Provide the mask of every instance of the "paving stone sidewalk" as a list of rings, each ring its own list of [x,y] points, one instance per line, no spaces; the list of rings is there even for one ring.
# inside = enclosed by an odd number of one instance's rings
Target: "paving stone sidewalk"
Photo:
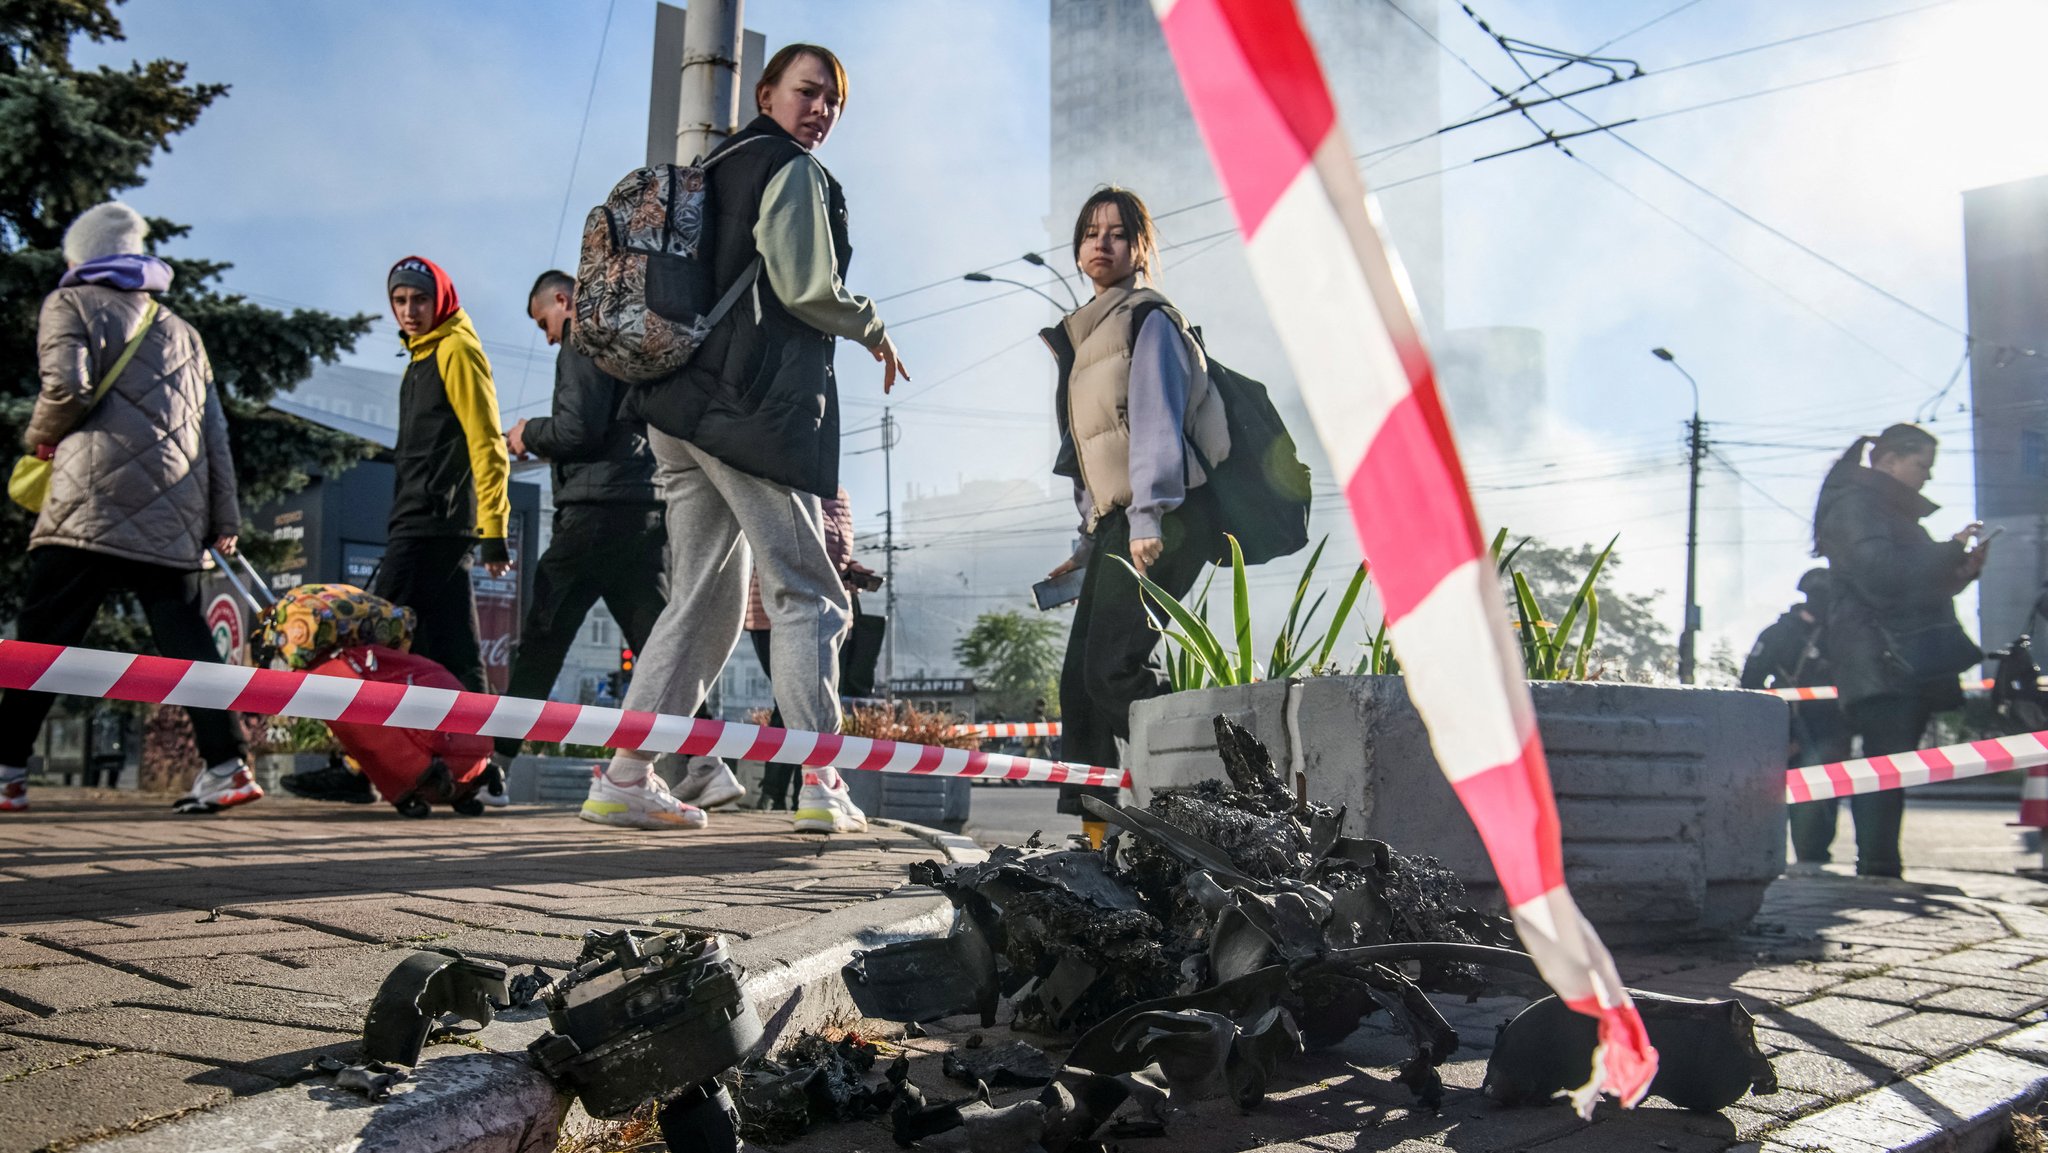
[[[1908,870],[1914,884],[1867,883],[1841,876],[1784,879],[1774,884],[1753,932],[1738,939],[1663,953],[1619,952],[1622,975],[1635,987],[1692,997],[1738,997],[1757,1015],[1760,1041],[1777,1069],[1779,1093],[1750,1097],[1718,1114],[1689,1113],[1653,1097],[1631,1112],[1604,1103],[1589,1126],[1563,1107],[1503,1109],[1477,1092],[1498,1026],[1527,1004],[1521,998],[1434,999],[1461,1034],[1461,1050],[1442,1069],[1449,1091],[1439,1113],[1419,1109],[1394,1075],[1407,1046],[1379,1015],[1334,1049],[1286,1061],[1267,1103],[1249,1114],[1224,1101],[1204,1102],[1172,1123],[1159,1150],[1329,1153],[1333,1151],[1606,1153],[1610,1151],[1871,1153],[1896,1149],[1992,1149],[2012,1106],[2032,1104],[2048,1084],[2048,909],[2048,885],[1996,874]],[[912,1076],[936,1098],[965,1092],[942,1077],[940,1057],[978,1030],[970,1017],[934,1026],[929,1037],[898,1041],[915,1055]],[[887,1147],[886,1120],[819,1128],[783,1152],[838,1153]],[[957,1153],[965,1147],[957,1133],[926,1140],[933,1153]],[[1058,1054],[1063,1045],[1048,1037],[1024,1036]],[[1000,1023],[987,1039],[1000,1044],[1013,1035]],[[997,1097],[998,1105],[1030,1097],[1022,1090]],[[1150,1145],[1124,1141],[1127,1152]]]
[[[383,806],[321,804],[278,798],[213,818],[176,817],[159,797],[38,788],[31,812],[0,818],[0,1153],[56,1148],[162,1121],[301,1080],[314,1057],[351,1048],[377,984],[411,946],[450,947],[517,966],[567,967],[587,930],[647,925],[715,930],[746,941],[879,896],[904,884],[908,864],[935,856],[932,846],[896,830],[832,837],[794,834],[785,816],[748,812],[713,815],[711,828],[689,834],[596,829],[562,808],[518,808],[473,819],[407,820]]]

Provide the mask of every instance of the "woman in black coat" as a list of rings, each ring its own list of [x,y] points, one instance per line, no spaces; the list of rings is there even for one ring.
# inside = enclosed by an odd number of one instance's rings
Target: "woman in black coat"
[[[1830,562],[1833,596],[1827,623],[1828,646],[1849,728],[1862,738],[1863,757],[1917,750],[1933,712],[1961,705],[1959,675],[1983,656],[1957,620],[1952,599],[1980,575],[1989,552],[1981,523],[1972,523],[1949,540],[1935,541],[1918,522],[1939,508],[1920,493],[1932,474],[1937,438],[1916,425],[1894,424],[1877,437],[1860,437],[1831,469],[1822,487],[1815,516],[1815,552]],[[1899,837],[1905,799],[1901,790],[1892,789],[1851,797],[1860,876],[1899,877]],[[1869,466],[1861,461],[1868,446]]]

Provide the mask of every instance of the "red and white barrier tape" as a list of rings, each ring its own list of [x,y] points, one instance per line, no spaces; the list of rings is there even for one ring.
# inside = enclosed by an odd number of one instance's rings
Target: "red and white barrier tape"
[[[1196,122],[1238,223],[1248,264],[1351,512],[1409,688],[1439,763],[1487,848],[1521,939],[1544,978],[1570,1008],[1599,1019],[1599,1042],[1589,1082],[1571,1094],[1576,1108],[1588,1117],[1603,1090],[1632,1107],[1647,1093],[1657,1068],[1656,1053],[1608,951],[1573,900],[1566,883],[1556,807],[1529,691],[1404,272],[1384,237],[1312,43],[1291,0],[1152,0]]]
[[[1018,737],[1044,737],[1061,735],[1062,729],[1061,721],[1043,722],[991,723],[971,723],[955,725],[951,731],[954,735],[971,735],[991,739],[998,739]]]
[[[639,711],[374,682],[293,671],[271,670],[6,640],[0,642],[0,688],[395,727],[689,755],[707,755],[818,767],[940,776],[983,777],[1103,786],[1128,786],[1128,772],[985,752],[835,734],[822,734]]]
[[[1792,769],[1786,775],[1786,801],[1793,803],[1860,794],[2048,765],[2048,730],[1894,754]],[[2048,806],[2048,793],[2043,793],[2043,803]],[[2022,823],[2027,823],[2023,804]]]
[[[1839,693],[1837,686],[1814,686],[1766,689],[1760,691],[1784,699],[1794,701],[1837,700]],[[1995,679],[1973,679],[1963,681],[1966,690],[1989,691],[1998,684]]]

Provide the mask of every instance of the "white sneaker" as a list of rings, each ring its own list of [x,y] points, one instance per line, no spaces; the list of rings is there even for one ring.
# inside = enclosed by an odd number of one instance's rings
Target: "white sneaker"
[[[29,807],[26,769],[20,769],[0,767],[0,812],[26,811]]]
[[[656,829],[699,829],[707,826],[708,818],[701,809],[678,800],[651,768],[646,777],[636,785],[624,786],[614,783],[601,769],[594,774],[588,795],[579,813],[581,820],[620,827]]]
[[[689,760],[684,777],[675,788],[675,795],[706,810],[713,809],[737,801],[746,795],[747,790],[726,762],[714,756],[697,756]]]
[[[189,794],[173,802],[174,811],[189,814],[209,814],[231,807],[253,802],[263,798],[265,792],[255,782],[247,765],[239,761],[231,761],[204,769],[196,776]]]
[[[868,825],[866,815],[852,800],[844,779],[835,777],[835,787],[827,788],[817,770],[805,769],[796,809],[793,814],[795,830],[801,832],[850,833],[866,831]]]
[[[480,775],[482,784],[474,795],[476,800],[487,806],[503,808],[509,805],[509,798],[506,789],[506,781],[509,769],[509,762],[502,762],[494,755]]]

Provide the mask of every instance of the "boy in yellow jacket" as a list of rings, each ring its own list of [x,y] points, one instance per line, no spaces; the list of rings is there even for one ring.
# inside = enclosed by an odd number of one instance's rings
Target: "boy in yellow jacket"
[[[480,547],[483,562],[494,577],[511,567],[507,546],[509,463],[489,361],[446,273],[431,261],[412,255],[394,265],[387,280],[390,304],[411,359],[401,385],[393,496],[385,553],[371,592],[414,610],[418,620],[412,650],[445,666],[467,689],[490,691],[484,680],[470,570],[473,552]]]

